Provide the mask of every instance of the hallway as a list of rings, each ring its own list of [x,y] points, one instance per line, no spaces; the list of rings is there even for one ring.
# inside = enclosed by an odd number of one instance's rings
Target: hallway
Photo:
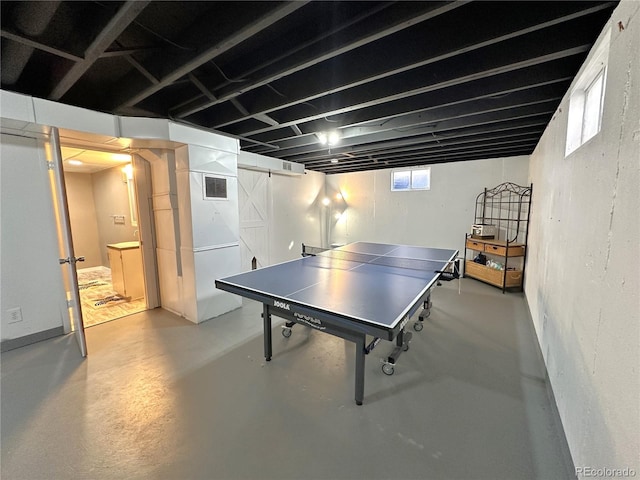
[[[434,288],[432,313],[391,376],[382,374],[379,360],[393,348],[384,341],[367,357],[364,406],[357,407],[353,400],[353,344],[297,325],[287,340],[274,328],[274,359],[267,364],[263,359],[261,305],[249,300],[239,309],[197,326],[158,308],[87,329],[89,357],[82,361],[71,334],[2,354],[2,477],[8,480],[59,479],[336,479],[478,479],[572,479],[573,465],[563,454],[568,449],[547,396],[544,368],[522,294],[510,294],[466,278],[459,294],[457,281]]]

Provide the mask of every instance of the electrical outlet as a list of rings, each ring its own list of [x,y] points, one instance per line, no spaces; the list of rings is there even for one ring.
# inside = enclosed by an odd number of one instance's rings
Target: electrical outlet
[[[9,317],[8,322],[8,324],[21,322],[23,319],[21,310],[20,306],[16,308],[6,310]]]

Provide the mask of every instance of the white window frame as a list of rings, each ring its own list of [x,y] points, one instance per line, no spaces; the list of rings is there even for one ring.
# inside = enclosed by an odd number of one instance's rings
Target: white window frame
[[[585,90],[585,104],[582,124],[581,139],[583,144],[598,133],[600,131],[602,122],[602,115],[604,103],[604,96],[606,73],[606,68],[602,68],[593,79],[589,85]],[[603,79],[600,85],[600,90],[598,93],[597,111],[593,111],[589,109],[587,100],[592,92],[599,79]],[[597,124],[594,132],[587,136],[587,130],[586,123],[592,119],[596,119]]]
[[[591,58],[586,62],[581,72],[577,75],[576,80],[569,99],[569,109],[567,117],[567,128],[565,148],[565,157],[571,154],[598,134],[601,130],[606,86],[608,56],[610,40],[610,29],[599,40]],[[601,80],[598,102],[590,105],[597,108],[588,108],[587,99],[600,78]],[[588,124],[595,125],[596,129],[590,132],[585,128]]]
[[[419,167],[396,169],[392,170],[390,178],[391,182],[391,191],[399,192],[414,191],[423,191],[430,190],[431,178],[431,171],[430,167],[426,166]],[[414,174],[418,172],[426,172],[428,180],[426,187],[414,187]],[[397,188],[395,182],[395,176],[399,173],[408,173],[409,177],[409,185],[405,188]]]

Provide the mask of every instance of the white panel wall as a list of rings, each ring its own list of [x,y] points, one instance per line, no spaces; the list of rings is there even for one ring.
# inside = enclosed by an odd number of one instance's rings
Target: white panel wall
[[[62,275],[58,259],[58,245],[49,179],[44,150],[35,139],[2,134],[0,145],[0,167],[1,175],[0,202],[2,207],[0,252],[1,272],[1,340],[13,339],[63,326],[63,319],[66,314],[66,298],[62,283]],[[10,323],[6,310],[21,307],[23,320],[17,323]]]
[[[182,255],[183,247],[178,226],[184,216],[191,227],[190,210],[179,211],[174,149],[180,146],[177,142],[192,143],[192,168],[221,173],[235,178],[238,140],[157,119],[134,119],[109,115],[0,90],[2,105],[1,125],[4,131],[26,135],[30,132],[40,137],[52,126],[76,130],[87,142],[108,140],[124,134],[136,139],[140,155],[152,164],[153,202],[157,236],[157,257],[162,307],[179,314],[194,310],[201,312],[191,320],[200,321],[220,313],[232,303],[241,304],[239,297],[233,296],[234,301],[220,300],[217,292],[209,291],[216,273],[209,272],[206,278],[199,264],[210,265],[210,258],[195,260],[193,247],[190,243],[189,277],[191,297],[185,293]],[[20,140],[20,136],[2,134],[2,302],[2,339],[12,339],[64,326],[61,315],[67,311],[60,269],[57,260],[57,240],[43,151],[33,140]],[[22,323],[8,325],[4,309],[28,303]],[[227,252],[219,274],[235,273],[238,269],[227,268],[229,259],[240,259],[238,246]],[[23,212],[19,221],[6,211]],[[55,263],[48,268],[45,257]],[[63,305],[55,304],[58,293]],[[237,232],[237,203],[235,228]],[[199,155],[207,149],[206,156]],[[193,297],[193,305],[187,303]]]
[[[528,156],[431,165],[431,189],[427,191],[391,192],[391,169],[327,176],[327,195],[333,203],[325,208],[329,243],[348,243],[356,241],[371,241],[422,245],[434,247],[464,249],[464,234],[469,232],[474,220],[475,203],[476,197],[486,187],[490,188],[507,181],[528,186]],[[335,199],[336,193],[341,193],[344,198],[344,203]],[[335,214],[344,211],[342,217],[336,221]],[[534,198],[536,193],[534,184]]]
[[[598,468],[635,468],[636,476],[640,470],[640,348],[639,344],[640,206],[640,2],[624,1],[615,9],[610,25],[611,37],[602,131],[566,158],[564,152],[569,96],[565,96],[532,156],[530,173],[534,188],[530,243],[525,291],[575,466]]]
[[[182,267],[183,316],[196,323],[204,321],[241,306],[241,299],[233,294],[215,290],[214,279],[240,272],[239,225],[237,173],[237,155],[231,152],[193,145],[186,145],[175,150],[178,203],[180,215],[180,251]],[[228,199],[205,199],[203,195],[203,175],[209,173],[222,176],[227,180]]]

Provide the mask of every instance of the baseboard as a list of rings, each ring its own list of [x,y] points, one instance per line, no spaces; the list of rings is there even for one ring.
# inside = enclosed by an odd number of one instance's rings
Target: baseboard
[[[544,367],[545,383],[545,388],[551,409],[554,424],[561,437],[561,454],[567,469],[565,478],[576,479],[577,477],[574,463],[564,430],[561,417],[558,409],[552,385],[541,349],[540,344],[532,317],[531,312],[527,298],[525,293],[524,298],[527,310],[528,318],[535,335],[537,344],[536,353]]]
[[[0,342],[0,352],[4,352],[42,341],[59,336],[64,335],[64,329],[62,325],[51,329],[13,339],[4,340]]]

